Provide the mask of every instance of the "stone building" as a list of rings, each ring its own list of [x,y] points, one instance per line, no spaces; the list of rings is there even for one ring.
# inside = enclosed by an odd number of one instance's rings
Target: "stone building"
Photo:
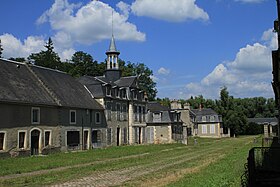
[[[218,138],[223,137],[222,120],[222,116],[218,115],[213,109],[207,108],[201,108],[201,107],[198,109],[192,109],[190,110],[190,114],[191,120],[194,125],[193,135],[195,136],[202,137],[211,137]]]
[[[105,130],[99,138],[106,137],[107,141],[107,145],[116,145],[116,146],[135,143],[139,144],[144,143],[145,130],[146,126],[146,105],[147,103],[144,91],[139,89],[137,76],[122,77],[122,73],[119,66],[118,60],[119,52],[116,47],[114,37],[112,36],[109,49],[106,53],[107,57],[106,64],[106,69],[103,76],[94,77],[90,76],[84,76],[78,79],[87,89],[96,100],[102,105],[105,110],[107,125],[106,133]]]
[[[20,63],[2,59],[0,59],[0,148],[0,155],[17,154],[31,155],[40,154],[47,154],[47,152],[74,149],[90,149],[92,142],[92,129],[106,127],[106,122],[104,114],[104,110],[100,104],[94,100],[88,91],[77,81],[71,76],[59,71],[24,63]]]
[[[149,102],[148,105],[147,123],[146,134],[146,142],[149,143],[155,143],[157,144],[162,143],[166,143],[179,142],[187,144],[187,138],[186,129],[184,125],[184,123],[181,118],[183,111],[184,110],[177,110],[171,109],[168,107],[163,106],[160,104],[156,102]]]

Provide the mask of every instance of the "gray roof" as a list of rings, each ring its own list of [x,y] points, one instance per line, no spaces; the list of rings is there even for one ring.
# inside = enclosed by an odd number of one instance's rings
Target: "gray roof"
[[[203,108],[201,109],[191,109],[191,111],[194,115],[199,116],[215,115],[218,115],[213,109],[209,108]]]
[[[157,102],[148,102],[147,107],[147,109],[151,111],[152,112],[167,111],[171,110],[169,108],[169,107],[164,106]]]
[[[31,104],[39,104],[61,106],[77,108],[99,109],[103,109],[101,105],[95,101],[85,87],[68,74],[55,70],[50,69],[32,65],[30,64],[20,63],[2,59],[0,59],[0,74],[1,78],[0,83],[0,100],[2,101]]]
[[[259,124],[267,124],[276,125],[278,124],[278,120],[275,116],[274,118],[247,118],[249,123],[250,122],[251,122]]]
[[[46,68],[44,68],[36,66],[31,66],[31,68],[43,83],[46,84],[49,90],[54,93],[57,98],[60,102],[62,106],[95,109],[102,109],[101,105],[91,97],[90,93],[86,90],[84,86],[71,76],[63,72]]]
[[[131,76],[127,77],[122,77],[114,83],[120,87],[136,87],[136,84],[135,84],[137,77],[135,76]]]
[[[44,89],[38,79],[33,75],[25,64],[2,59],[0,59],[0,101],[23,103],[35,104],[58,105],[55,101],[48,92],[48,91]]]
[[[88,90],[94,95],[92,96],[99,98],[99,97],[103,97],[105,94],[103,90],[102,85],[100,82],[101,81],[96,80],[96,78],[91,76],[83,76],[79,78],[78,79],[78,80],[81,84],[85,85]]]

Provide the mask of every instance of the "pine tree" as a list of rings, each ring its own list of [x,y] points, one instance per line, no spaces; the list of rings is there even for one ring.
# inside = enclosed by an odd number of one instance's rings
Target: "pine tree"
[[[60,58],[56,52],[54,52],[53,42],[52,41],[50,37],[49,39],[45,46],[44,46],[46,49],[46,51],[42,51],[38,53],[32,53],[28,58],[28,60],[30,60],[34,61],[34,64],[37,65],[54,69],[60,69],[61,63]]]

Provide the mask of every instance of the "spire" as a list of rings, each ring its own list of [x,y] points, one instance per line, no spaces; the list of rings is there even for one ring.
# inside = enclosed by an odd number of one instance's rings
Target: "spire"
[[[115,41],[113,34],[112,35],[112,36],[109,48],[108,52],[117,52]]]

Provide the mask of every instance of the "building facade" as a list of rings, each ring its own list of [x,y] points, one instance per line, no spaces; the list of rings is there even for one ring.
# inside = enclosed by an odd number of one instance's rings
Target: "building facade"
[[[106,130],[102,133],[102,137],[106,139],[106,144],[116,146],[130,144],[140,144],[145,143],[145,137],[147,101],[144,91],[139,89],[137,76],[122,77],[118,62],[118,56],[120,53],[116,47],[114,37],[112,36],[109,49],[106,53],[107,57],[106,64],[106,69],[103,76],[94,77],[86,76],[79,78],[79,82],[82,83],[95,99],[101,104],[105,111],[107,126]]]
[[[0,156],[15,155],[27,155],[48,154],[49,152],[70,150],[75,149],[90,149],[92,142],[92,129],[106,126],[106,122],[103,108],[99,103],[94,100],[84,87],[72,77],[62,72],[25,63],[21,63],[0,59],[0,91]]]

